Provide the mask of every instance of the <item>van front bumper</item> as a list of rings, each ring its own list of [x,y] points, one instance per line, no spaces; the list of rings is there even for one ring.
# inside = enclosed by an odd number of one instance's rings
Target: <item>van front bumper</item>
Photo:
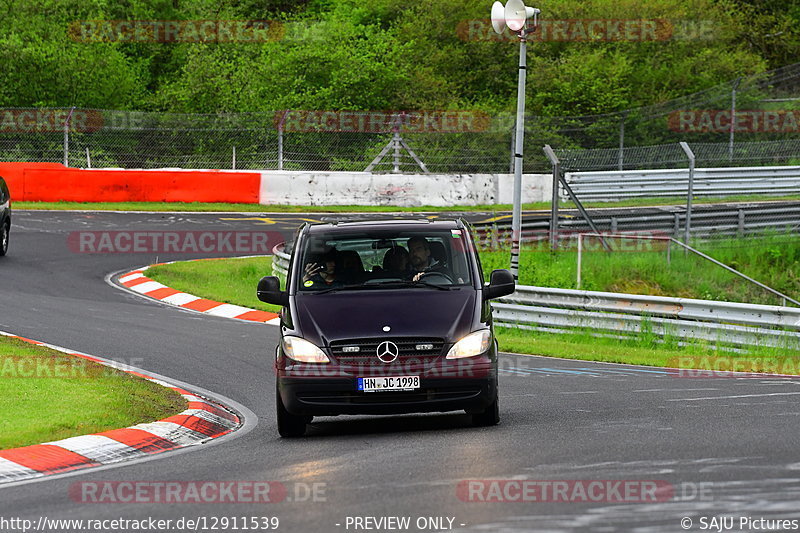
[[[420,388],[406,391],[365,392],[357,390],[358,376],[345,375],[312,377],[298,376],[296,372],[278,371],[277,382],[278,390],[286,410],[295,415],[328,416],[343,414],[395,414],[419,412],[443,412],[461,410],[472,412],[482,412],[497,396],[497,362],[486,359],[484,364],[472,365],[468,376],[457,372],[449,374],[442,370],[420,374]]]

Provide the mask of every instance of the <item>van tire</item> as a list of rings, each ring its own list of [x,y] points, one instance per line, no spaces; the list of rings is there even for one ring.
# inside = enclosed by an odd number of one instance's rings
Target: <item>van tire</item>
[[[279,393],[276,387],[276,408],[278,431],[281,437],[288,438],[300,437],[305,434],[308,417],[304,416],[293,415],[286,410]]]
[[[490,403],[484,411],[478,413],[472,414],[472,425],[478,427],[484,427],[497,425],[500,421],[499,406],[499,400],[497,396],[495,396],[494,400]]]

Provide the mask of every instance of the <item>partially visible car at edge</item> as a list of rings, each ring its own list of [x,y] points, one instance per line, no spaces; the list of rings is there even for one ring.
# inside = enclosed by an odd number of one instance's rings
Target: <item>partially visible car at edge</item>
[[[4,179],[0,176],[0,256],[5,256],[8,250],[9,238],[11,223],[11,199],[9,189]]]

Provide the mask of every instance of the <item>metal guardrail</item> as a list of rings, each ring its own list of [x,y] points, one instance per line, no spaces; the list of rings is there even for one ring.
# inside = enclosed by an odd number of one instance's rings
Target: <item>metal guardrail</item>
[[[667,170],[610,171],[596,172],[571,172],[566,174],[566,180],[576,195],[583,201],[616,201],[621,199],[634,198],[678,197],[687,195],[689,169]],[[693,187],[693,196],[722,196],[756,194],[776,195],[797,194],[800,190],[800,167],[796,166],[774,167],[695,168],[694,172]]]
[[[613,335],[626,335],[642,333],[644,329],[660,336],[670,335],[683,339],[690,339],[746,345],[756,345],[800,347],[800,308],[692,299],[563,289],[518,285],[515,293],[492,304],[495,325],[555,332],[587,328],[600,334]],[[289,258],[281,244],[273,249],[273,275],[286,276]]]
[[[696,207],[692,215],[691,235],[699,237],[717,235],[744,236],[770,229],[800,228],[800,203],[792,204],[726,206]],[[616,233],[620,231],[655,232],[680,237],[685,224],[685,211],[684,207],[665,206],[656,208],[644,208],[589,210],[596,227]],[[475,228],[482,244],[489,244],[494,241],[507,241],[511,231],[511,224],[476,224]],[[522,239],[529,242],[547,239],[550,221],[544,218],[522,224]],[[568,235],[574,232],[590,229],[583,219],[562,212],[559,223],[560,232]]]
[[[515,293],[492,304],[495,321],[497,325],[556,332],[578,329],[589,329],[601,334],[626,335],[642,333],[646,330],[658,336],[670,335],[682,339],[690,339],[746,345],[800,347],[800,309],[786,307],[679,298],[574,290],[519,285]]]
[[[290,255],[284,252],[284,247],[285,243],[280,243],[273,247],[273,256],[272,263],[273,275],[278,277],[285,281],[288,271]]]

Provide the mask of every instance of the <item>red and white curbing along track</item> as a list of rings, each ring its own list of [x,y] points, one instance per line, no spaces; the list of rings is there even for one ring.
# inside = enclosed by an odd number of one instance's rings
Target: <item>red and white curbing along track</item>
[[[216,403],[159,379],[121,365],[82,353],[0,331],[1,335],[43,346],[121,370],[174,390],[181,394],[188,402],[187,409],[179,414],[155,422],[139,424],[131,427],[113,430],[14,449],[0,450],[0,484],[19,481],[105,465],[203,443],[227,434],[239,428],[243,422],[236,414]]]
[[[277,314],[219,302],[202,298],[168,287],[145,276],[144,272],[150,267],[144,267],[119,276],[118,282],[123,286],[135,292],[171,305],[216,316],[277,325],[279,321]]]

